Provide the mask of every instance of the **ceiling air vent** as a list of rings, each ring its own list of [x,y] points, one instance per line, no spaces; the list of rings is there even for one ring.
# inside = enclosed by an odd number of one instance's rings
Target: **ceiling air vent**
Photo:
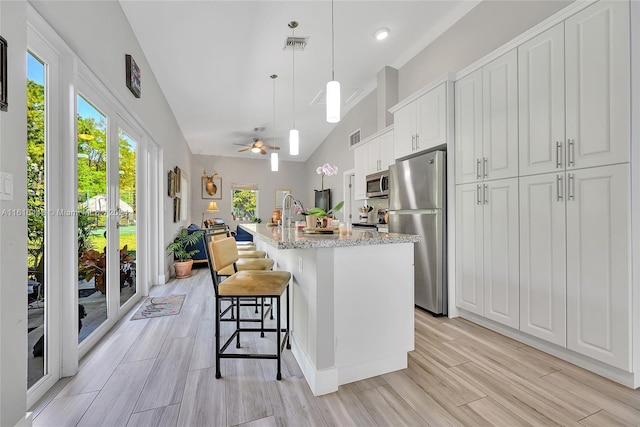
[[[360,128],[349,135],[349,148],[352,148],[360,142],[361,138],[361,132]]]
[[[309,37],[295,37],[289,36],[285,38],[285,42],[282,50],[289,50],[293,48],[299,51],[304,51],[308,43]]]

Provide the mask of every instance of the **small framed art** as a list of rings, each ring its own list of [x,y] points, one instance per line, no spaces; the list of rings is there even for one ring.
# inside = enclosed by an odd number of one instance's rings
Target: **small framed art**
[[[136,98],[140,98],[141,94],[141,74],[140,70],[132,56],[128,54],[125,55],[126,71],[126,85]]]

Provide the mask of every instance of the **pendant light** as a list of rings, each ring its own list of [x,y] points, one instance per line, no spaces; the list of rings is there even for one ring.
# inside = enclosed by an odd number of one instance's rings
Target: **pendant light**
[[[295,51],[296,47],[295,36],[295,29],[298,25],[298,22],[292,20],[287,26],[292,29],[292,98],[292,120],[293,124],[291,129],[289,132],[289,141],[290,155],[299,155],[299,132],[296,128],[295,121]]]
[[[276,147],[275,142],[275,118],[276,112],[275,114],[276,109],[275,96],[275,80],[278,76],[274,74],[269,77],[273,80],[273,147]],[[271,154],[271,172],[277,172],[279,168],[279,161],[277,152],[273,151]]]
[[[334,3],[333,0],[331,2],[331,29],[332,51],[332,80],[327,83],[326,88],[326,120],[330,123],[336,123],[340,121],[340,83],[335,80],[334,53]]]

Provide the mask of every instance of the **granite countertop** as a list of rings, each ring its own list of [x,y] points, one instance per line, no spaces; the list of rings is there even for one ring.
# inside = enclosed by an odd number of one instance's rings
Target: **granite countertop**
[[[266,242],[278,249],[330,248],[335,247],[361,246],[400,243],[414,243],[422,240],[422,236],[418,235],[378,232],[373,229],[354,229],[351,235],[341,235],[337,232],[330,234],[308,234],[293,228],[286,229],[284,234],[281,227],[269,227],[263,224],[241,224],[240,226],[253,235],[259,237]]]

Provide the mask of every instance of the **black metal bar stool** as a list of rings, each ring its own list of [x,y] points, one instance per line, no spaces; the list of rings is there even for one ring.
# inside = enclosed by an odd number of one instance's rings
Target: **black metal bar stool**
[[[220,240],[212,240],[207,247],[208,255],[212,266],[211,271],[216,300],[216,378],[221,378],[220,365],[220,359],[227,358],[277,359],[277,380],[281,380],[281,355],[284,348],[290,349],[289,336],[290,317],[289,312],[289,283],[291,276],[290,272],[280,271],[239,271],[221,281],[217,272],[235,264],[239,260],[237,248],[234,239],[230,237]],[[277,306],[275,328],[265,328],[261,322],[261,328],[252,328],[242,327],[241,323],[250,319],[241,319],[240,312],[240,300],[244,298],[273,298]],[[265,332],[276,332],[276,352],[269,354],[239,354],[225,353],[232,341],[236,339],[236,348],[240,348],[240,332],[260,332],[262,337]],[[221,302],[225,299],[230,299],[235,306],[238,314],[235,319],[236,329],[222,346],[220,342],[221,335],[220,324],[223,315]],[[286,328],[282,328],[281,321],[281,298],[286,290]],[[263,322],[264,312],[259,320]]]

